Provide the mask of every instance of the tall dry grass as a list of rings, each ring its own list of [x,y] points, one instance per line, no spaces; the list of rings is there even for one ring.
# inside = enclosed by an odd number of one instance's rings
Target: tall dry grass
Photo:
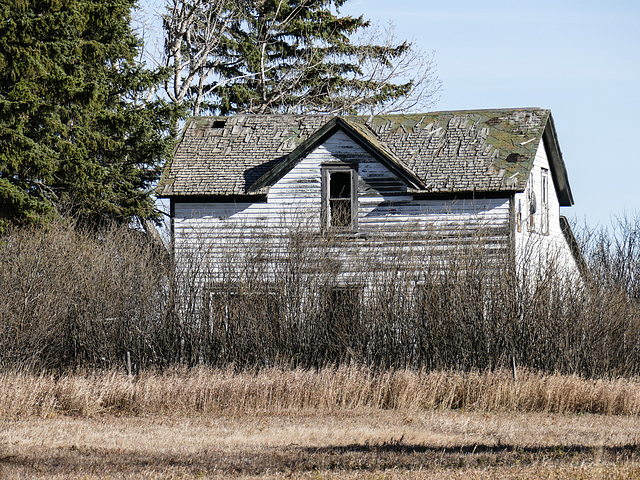
[[[195,368],[171,370],[160,373],[147,371],[134,378],[117,371],[81,374],[66,374],[60,377],[12,371],[0,374],[0,417],[49,416],[59,414],[87,416],[96,414],[203,415],[224,413],[326,411],[342,409],[393,409],[415,411],[430,409],[461,409],[478,412],[508,411],[513,412],[590,413],[614,415],[640,415],[640,379],[588,380],[576,376],[536,373],[526,370],[518,370],[516,384],[510,371],[503,370],[479,372],[435,372],[404,370],[377,371],[361,366],[340,366],[316,371],[272,368],[238,373],[230,369]]]

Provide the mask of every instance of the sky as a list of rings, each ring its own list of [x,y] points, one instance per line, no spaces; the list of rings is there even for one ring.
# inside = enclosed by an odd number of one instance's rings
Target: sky
[[[409,39],[416,48],[434,52],[438,76],[442,82],[441,98],[433,110],[450,110],[518,107],[540,107],[551,109],[575,202],[574,206],[562,209],[563,214],[581,224],[607,226],[618,216],[640,212],[640,147],[640,123],[635,119],[640,112],[640,3],[636,0],[583,1],[563,0],[527,2],[491,0],[479,1],[434,2],[410,0],[350,0],[341,9],[342,14],[362,15],[383,26],[392,21],[398,39]]]
[[[640,112],[640,2],[636,0],[539,0],[532,2],[493,0],[458,0],[454,2],[431,2],[427,0],[348,0],[340,10],[341,14],[362,15],[381,27],[393,23],[397,40],[410,40],[415,47],[428,52],[434,51],[437,75],[442,82],[440,98],[433,111],[498,108],[535,107],[549,108],[552,112],[575,203],[572,207],[562,208],[562,213],[577,223],[594,227],[610,225],[618,216],[640,214],[640,122],[635,118]],[[140,6],[155,4],[156,9],[161,0],[142,0]]]

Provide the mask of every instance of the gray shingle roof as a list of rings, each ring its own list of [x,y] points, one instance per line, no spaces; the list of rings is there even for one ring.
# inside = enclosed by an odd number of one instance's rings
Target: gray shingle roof
[[[341,117],[364,142],[396,160],[412,175],[417,176],[423,187],[419,191],[441,193],[474,192],[514,192],[524,190],[537,148],[544,135],[551,135],[551,145],[555,150],[549,153],[557,189],[565,189],[564,204],[573,203],[549,110],[534,108],[516,109],[439,112],[420,114]],[[230,117],[197,117],[188,121],[172,162],[167,165],[157,190],[160,197],[193,196],[246,195],[256,182],[283,161],[291,160],[297,151],[310,148],[307,144],[316,132],[328,123],[332,117],[323,115],[239,115]]]

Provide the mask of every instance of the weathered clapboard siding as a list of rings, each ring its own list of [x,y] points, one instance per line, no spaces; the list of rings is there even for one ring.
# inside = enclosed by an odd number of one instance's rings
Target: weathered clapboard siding
[[[437,257],[444,258],[458,247],[481,247],[486,254],[495,257],[504,257],[509,249],[510,197],[449,200],[445,199],[414,199],[404,182],[341,131],[337,132],[311,152],[269,189],[266,202],[244,203],[194,203],[176,202],[174,206],[174,249],[177,258],[190,258],[197,254],[209,267],[208,280],[215,280],[215,273],[232,265],[241,266],[255,257],[258,251],[270,250],[267,258],[287,256],[291,232],[303,232],[322,237],[321,232],[322,190],[322,165],[342,163],[349,164],[358,172],[358,232],[339,234],[335,247],[322,247],[340,262],[346,281],[362,267],[362,258],[376,258],[377,268],[383,269],[397,263],[399,255],[419,261],[436,261]],[[483,245],[478,244],[481,231]]]
[[[519,256],[518,263],[522,269],[535,270],[539,268],[546,268],[552,265],[562,269],[563,273],[577,277],[580,275],[576,260],[561,229],[560,220],[560,204],[554,184],[544,142],[541,142],[536,153],[527,186],[525,191],[514,196],[514,206],[517,221],[520,216],[520,228],[516,223],[515,234],[516,250]],[[547,178],[547,203],[545,212],[543,178],[545,170]],[[536,204],[535,213],[530,217],[530,205],[532,201]]]

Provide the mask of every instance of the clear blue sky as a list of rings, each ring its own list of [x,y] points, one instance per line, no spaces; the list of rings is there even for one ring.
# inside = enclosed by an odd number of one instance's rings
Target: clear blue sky
[[[636,0],[554,0],[527,2],[497,0],[442,2],[419,0],[350,0],[341,8],[341,14],[362,15],[383,27],[391,20],[399,40],[408,39],[424,51],[434,50],[438,76],[443,82],[440,100],[434,110],[445,110],[536,106],[551,109],[555,122],[575,201],[573,208],[563,208],[563,213],[581,223],[586,220],[592,226],[609,224],[611,215],[640,212],[640,122],[635,118],[640,112],[640,1]],[[162,0],[141,0],[141,6],[148,11],[162,5]]]
[[[636,117],[640,112],[640,2],[636,0],[581,1],[565,0],[526,2],[500,0],[441,2],[406,0],[350,0],[340,11],[344,14],[360,14],[383,25],[390,21],[394,23],[397,38],[412,40],[421,49],[435,52],[438,74],[443,83],[441,98],[434,110],[441,110],[537,106],[551,109],[555,122],[575,201],[574,207],[562,209],[564,214],[581,222],[585,219],[591,225],[609,225],[610,215],[640,212],[640,124]]]

